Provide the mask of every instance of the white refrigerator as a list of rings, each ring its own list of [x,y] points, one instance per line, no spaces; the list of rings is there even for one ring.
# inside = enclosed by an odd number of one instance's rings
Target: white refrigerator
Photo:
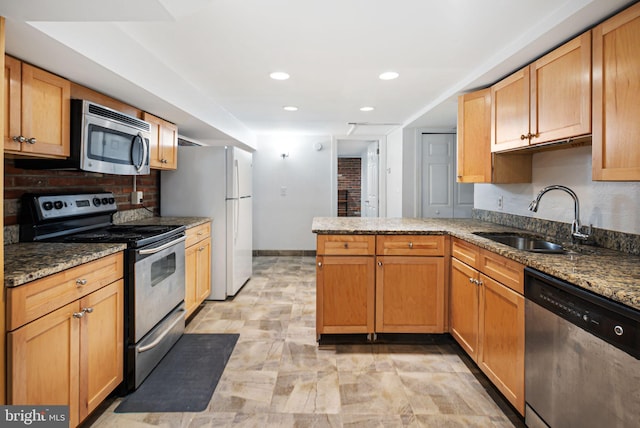
[[[234,296],[252,275],[252,153],[235,147],[178,146],[178,170],[161,171],[161,187],[160,212],[162,216],[202,216],[212,218],[212,253],[211,273],[212,289],[209,300],[223,300],[230,296]]]

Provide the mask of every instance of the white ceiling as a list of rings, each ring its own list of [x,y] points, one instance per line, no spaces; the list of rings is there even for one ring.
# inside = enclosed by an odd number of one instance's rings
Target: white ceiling
[[[179,0],[19,0],[0,0],[0,15],[7,17],[6,51],[11,54],[177,123],[185,137],[206,141],[234,139],[254,148],[256,134],[278,132],[346,136],[350,122],[393,125],[360,125],[351,130],[353,135],[381,135],[401,125],[452,129],[456,124],[456,95],[471,89],[488,85],[634,1],[624,0]],[[388,69],[401,73],[399,79],[381,82],[377,76]],[[287,71],[292,77],[285,82],[268,78],[271,71]],[[298,112],[283,111],[285,104],[298,106]],[[358,111],[364,105],[376,107],[371,113]]]

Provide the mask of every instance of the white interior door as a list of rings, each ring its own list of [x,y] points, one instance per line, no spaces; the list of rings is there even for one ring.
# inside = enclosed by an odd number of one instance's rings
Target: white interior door
[[[366,217],[378,217],[378,211],[379,199],[378,195],[379,187],[379,167],[379,154],[378,141],[368,144],[366,156],[366,178],[366,185],[362,185],[366,190],[365,208],[364,215]]]
[[[455,178],[456,162],[456,134],[451,133],[435,134],[423,133],[421,141],[422,145],[421,174],[421,215],[425,218],[459,218],[470,217],[473,206],[473,184],[464,184],[457,183]]]

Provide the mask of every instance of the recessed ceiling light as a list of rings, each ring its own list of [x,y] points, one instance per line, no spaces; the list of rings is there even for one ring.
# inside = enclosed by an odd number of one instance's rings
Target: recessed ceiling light
[[[271,78],[275,80],[286,80],[290,78],[290,76],[288,73],[284,72],[272,72],[270,75]]]
[[[399,77],[399,73],[392,71],[387,71],[389,72],[385,72],[379,75],[379,78],[382,80],[391,80],[395,79]]]
[[[287,111],[297,111],[298,109],[298,107],[294,106],[284,106],[283,109]]]
[[[364,106],[360,108],[361,111],[366,112],[373,111],[375,108],[371,106]]]

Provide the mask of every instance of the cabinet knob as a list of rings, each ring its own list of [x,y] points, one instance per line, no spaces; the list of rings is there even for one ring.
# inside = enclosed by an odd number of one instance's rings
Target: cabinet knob
[[[345,242],[344,244],[344,248],[347,249],[348,249],[348,243]]]
[[[471,283],[475,283],[475,282],[474,278],[471,278],[470,276],[469,281]]]
[[[87,284],[87,280],[85,279],[77,279],[76,281],[76,285],[79,286],[83,286]]]
[[[524,135],[525,134],[521,134],[520,139],[523,140],[528,139],[530,134]]]
[[[377,263],[379,267],[382,267],[383,265],[381,261],[377,261],[379,262]]]
[[[28,139],[25,141],[29,144],[36,144],[37,140],[35,137],[33,137]]]
[[[481,280],[476,280],[476,284],[479,286],[482,286],[483,285],[483,281]]]
[[[24,136],[20,135],[21,136],[13,136],[12,138],[14,142],[23,143],[27,141],[27,140]]]
[[[168,161],[167,159],[161,159],[161,163],[165,164],[169,162]]]
[[[80,311],[82,312],[77,312],[73,313],[73,317],[78,319],[84,317],[85,313],[84,311]]]
[[[318,264],[318,267],[322,267],[322,262],[318,262],[317,266]]]
[[[408,246],[411,250],[413,248],[413,244],[414,243],[410,242],[409,241]]]
[[[200,252],[204,250],[206,248],[203,246],[201,247],[199,247],[198,250]]]
[[[95,310],[91,307],[85,307],[87,308],[82,308],[82,312],[87,313],[91,313]]]

